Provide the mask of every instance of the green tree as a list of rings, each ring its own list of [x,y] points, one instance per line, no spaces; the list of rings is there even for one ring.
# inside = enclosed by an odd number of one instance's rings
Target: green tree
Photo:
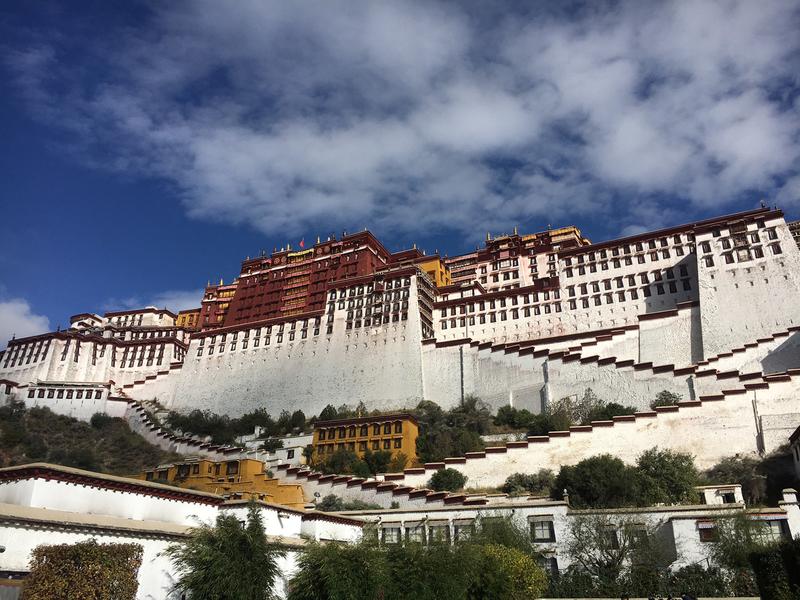
[[[659,503],[696,503],[699,498],[694,488],[699,484],[699,476],[692,455],[652,447],[637,458],[637,469],[639,486],[637,504],[644,505],[651,505]]]
[[[556,478],[551,492],[553,497],[562,498],[565,489],[569,496],[570,504],[578,508],[609,508],[635,505],[637,501],[637,479],[635,469],[626,465],[620,459],[607,454],[587,458],[572,466],[562,466]]]
[[[600,582],[608,584],[618,582],[623,574],[626,566],[632,565],[638,570],[642,570],[652,573],[667,566],[671,561],[668,550],[658,535],[658,525],[648,525],[630,517],[617,517],[613,521],[603,515],[581,515],[570,519],[564,544],[565,552],[580,569]]]
[[[287,410],[282,410],[276,422],[276,428],[279,434],[286,434],[291,433],[292,427],[292,417],[291,413]]]
[[[488,409],[472,397],[465,405],[446,412],[433,402],[421,401],[414,412],[419,422],[419,433],[416,444],[417,455],[420,462],[436,462],[452,456],[461,456],[468,452],[482,450],[484,445],[479,432],[488,429],[491,417]]]
[[[358,599],[383,600],[475,600],[484,598],[496,600],[514,600],[540,597],[546,586],[546,576],[531,553],[518,547],[520,542],[509,536],[507,530],[505,535],[475,536],[470,540],[454,544],[428,546],[416,543],[377,545],[377,536],[368,534],[358,544],[307,544],[298,561],[299,567],[290,584],[289,600],[354,600]]]
[[[261,443],[259,449],[266,452],[273,453],[277,450],[284,447],[284,441],[278,438],[270,438]]]
[[[290,420],[290,425],[291,431],[297,430],[301,432],[305,429],[306,421],[305,413],[301,410],[297,410],[292,413]]]
[[[392,459],[392,455],[391,451],[383,450],[374,451],[367,449],[364,453],[361,460],[366,464],[368,474],[373,475],[380,473],[384,473],[389,471],[389,465]]]
[[[448,411],[447,415],[447,424],[451,427],[464,430],[471,431],[480,435],[486,434],[489,430],[492,420],[490,407],[477,397],[472,395],[467,395],[461,404]]]
[[[393,473],[397,473],[401,472],[405,469],[407,465],[409,460],[407,455],[403,452],[399,452],[393,456],[387,468],[387,472]]]
[[[320,421],[335,420],[338,416],[336,409],[333,405],[329,404],[320,412],[319,419]]]
[[[447,468],[436,471],[428,482],[428,487],[436,491],[457,491],[463,489],[467,481],[467,477],[457,470],[450,468]]]
[[[332,454],[331,454],[324,460],[315,464],[315,467],[325,474],[346,474],[353,473],[354,466],[358,463],[361,462],[355,452],[343,448],[339,448]]]
[[[251,503],[248,509],[246,524],[242,525],[235,514],[218,515],[215,526],[204,524],[192,530],[188,539],[184,542],[169,546],[166,552],[177,568],[178,576],[176,588],[194,597],[218,600],[267,600],[274,597],[273,586],[279,574],[278,560],[284,553],[280,548],[267,540],[257,504]]]

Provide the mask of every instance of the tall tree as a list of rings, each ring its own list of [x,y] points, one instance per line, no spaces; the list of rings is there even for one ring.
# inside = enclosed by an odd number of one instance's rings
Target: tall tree
[[[183,543],[171,545],[166,552],[177,568],[178,574],[177,588],[195,598],[221,600],[270,600],[275,597],[272,589],[279,574],[278,559],[283,556],[283,551],[276,545],[269,542],[266,536],[258,507],[253,502],[248,509],[247,521],[244,525],[232,514],[218,515],[215,526],[204,524],[192,530],[189,538]]]

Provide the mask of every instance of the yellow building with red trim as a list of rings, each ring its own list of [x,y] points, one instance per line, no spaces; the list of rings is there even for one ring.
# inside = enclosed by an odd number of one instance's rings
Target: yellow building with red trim
[[[323,460],[337,450],[342,449],[354,452],[361,458],[366,451],[390,451],[393,457],[400,453],[406,454],[411,465],[416,459],[416,441],[419,434],[418,422],[413,415],[402,413],[370,416],[323,421],[317,421],[314,425],[313,439],[314,457],[318,460]]]
[[[253,459],[240,459],[218,462],[205,459],[188,459],[183,462],[163,465],[144,471],[133,478],[172,485],[183,488],[218,494],[230,499],[254,499],[300,509],[304,508],[306,503],[301,484],[282,483],[267,472],[264,462]]]

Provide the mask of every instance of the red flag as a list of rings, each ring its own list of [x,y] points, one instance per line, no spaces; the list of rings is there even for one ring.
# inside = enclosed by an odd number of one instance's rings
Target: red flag
[[[299,242],[299,246],[301,249],[304,248],[305,244],[304,243],[304,238]]]

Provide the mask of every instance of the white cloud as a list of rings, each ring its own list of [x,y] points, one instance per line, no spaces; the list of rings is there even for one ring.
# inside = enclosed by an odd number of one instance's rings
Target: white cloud
[[[800,172],[800,119],[781,99],[798,87],[798,5],[793,0],[589,3],[571,14],[534,8],[520,12],[510,5],[498,11],[448,3],[397,2],[360,5],[340,0],[303,6],[282,2],[242,1],[233,10],[223,2],[201,1],[157,5],[147,31],[118,33],[95,48],[81,64],[59,62],[58,43],[39,42],[9,54],[17,86],[42,119],[71,129],[84,151],[106,167],[164,177],[179,186],[187,212],[194,217],[252,226],[269,233],[382,225],[393,231],[451,228],[475,236],[476,223],[506,229],[519,220],[543,216],[581,224],[586,213],[613,221],[618,231],[633,231],[653,215],[658,223],[672,216],[727,209],[757,190],[769,198]]]
[[[19,338],[45,333],[50,330],[49,320],[46,316],[35,314],[26,299],[12,298],[0,301],[0,349],[4,348],[13,335]]]

